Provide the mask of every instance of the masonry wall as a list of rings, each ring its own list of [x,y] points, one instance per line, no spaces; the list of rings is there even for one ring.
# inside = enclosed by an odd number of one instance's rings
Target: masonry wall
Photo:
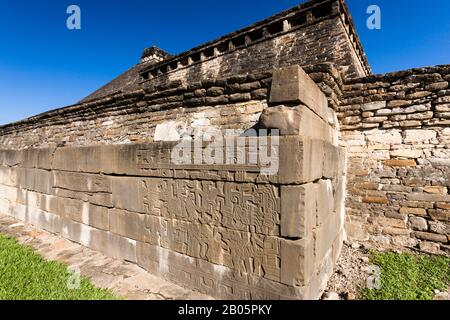
[[[244,74],[250,72],[270,70],[293,65],[307,66],[319,63],[333,63],[344,74],[349,77],[361,77],[368,73],[354,51],[352,42],[349,38],[349,34],[339,15],[326,19],[263,41],[248,45],[220,56],[206,60],[188,67],[177,69],[163,74],[149,80],[144,86],[150,86],[175,80],[190,82],[195,82],[210,78],[227,77],[238,74]]]
[[[178,131],[180,135],[196,136],[196,132],[202,131],[212,126],[224,129],[249,129],[256,124],[263,109],[267,107],[268,88],[271,82],[271,72],[244,75],[235,75],[231,77],[194,83],[187,85],[178,80],[154,88],[122,94],[115,94],[99,99],[46,113],[17,123],[0,127],[0,145],[4,148],[18,149],[34,147],[39,148],[61,146],[82,146],[104,144],[146,143],[155,141],[155,132],[158,125],[171,122],[179,125]]]
[[[431,252],[448,252],[450,229],[449,221],[450,207],[450,66],[439,66],[411,70],[379,76],[375,76],[347,81],[344,90],[342,102],[338,114],[341,124],[343,140],[346,144],[349,158],[348,162],[347,233],[353,239],[374,241],[383,246],[393,245],[419,248]]]
[[[230,149],[237,149],[238,139],[245,139],[245,153],[248,158],[244,164],[237,162],[238,154],[233,155],[231,163],[198,163],[195,142],[189,142],[192,149],[187,153],[192,161],[186,164],[175,164],[172,158],[174,148],[181,142],[181,131],[169,131],[180,127],[166,118],[158,124],[150,143],[119,144],[113,140],[89,140],[89,131],[77,131],[74,117],[95,117],[94,104],[71,107],[4,128],[4,144],[18,148],[3,148],[0,152],[0,211],[114,257],[136,263],[147,270],[184,286],[219,298],[238,299],[318,299],[324,290],[340,252],[344,237],[345,151],[338,147],[338,126],[336,113],[329,107],[326,96],[300,67],[296,66],[270,74],[270,97],[264,77],[234,76],[232,80],[210,84],[208,88],[194,86],[181,102],[186,108],[173,110],[173,114],[187,112],[190,101],[204,102],[208,99],[226,99],[233,116],[242,105],[238,98],[233,108],[229,103],[233,94],[239,97],[265,93],[264,108],[253,110],[259,119],[248,124],[263,130],[280,129],[280,136],[232,137],[223,145],[213,146],[205,141],[202,154],[223,154],[223,160]],[[268,165],[263,162],[264,146],[268,148],[278,170],[271,174],[266,174],[261,170]],[[113,98],[95,102],[102,112],[109,112],[113,107],[106,103],[117,101]],[[194,119],[204,110],[194,108],[193,120],[186,123],[188,128],[199,122],[206,128],[211,125]],[[56,132],[66,133],[72,139],[58,140]],[[238,91],[226,96],[221,90],[231,87]],[[161,139],[177,140],[173,142],[155,142],[159,134]],[[256,154],[259,162],[252,164],[248,159]],[[228,125],[243,127],[230,118]],[[83,139],[84,147],[77,144],[77,135]],[[177,88],[158,91],[167,100],[166,92]],[[146,101],[143,105],[151,110],[155,106]],[[39,138],[39,132],[47,132],[48,136]],[[151,122],[140,114],[143,123]],[[183,138],[196,137],[195,132]],[[73,146],[62,146],[63,140]],[[180,121],[191,119],[183,115]],[[227,107],[216,107],[220,111]]]

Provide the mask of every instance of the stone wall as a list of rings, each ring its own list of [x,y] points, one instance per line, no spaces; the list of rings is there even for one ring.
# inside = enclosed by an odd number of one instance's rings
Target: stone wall
[[[52,111],[15,123],[0,127],[0,145],[4,148],[18,149],[34,147],[39,148],[62,146],[83,146],[103,144],[144,143],[155,141],[156,126],[165,123],[179,124],[178,131],[180,135],[193,135],[211,126],[224,129],[248,129],[256,124],[263,109],[267,107],[268,88],[271,82],[271,72],[264,73],[237,75],[227,78],[185,84],[180,81],[173,81],[163,85],[127,93],[115,94],[99,99]]]
[[[338,114],[341,123],[342,137],[347,146],[349,161],[348,169],[347,232],[352,239],[371,240],[385,246],[391,244],[410,247],[418,247],[427,251],[437,252],[448,251],[450,231],[449,217],[450,209],[450,66],[439,66],[417,69],[347,81],[344,87],[343,97]]]
[[[88,146],[79,146],[76,139],[77,124],[72,119],[79,117],[88,123],[97,117],[96,106],[103,114],[117,111],[116,103],[124,106],[127,99],[136,99],[130,105],[141,105],[151,110],[158,104],[150,103],[151,93],[139,92],[129,96],[114,97],[57,111],[4,128],[3,143],[10,147],[0,151],[0,211],[114,257],[136,263],[148,271],[185,286],[219,298],[238,299],[318,299],[325,288],[341,249],[344,237],[345,151],[338,147],[338,126],[336,113],[328,106],[328,100],[319,88],[299,66],[274,71],[268,88],[267,76],[236,76],[226,81],[192,86],[187,94],[183,92],[181,103],[186,113],[191,101],[222,100],[233,111],[243,107],[241,99],[264,98],[265,108],[252,110],[258,117],[255,128],[267,130],[278,129],[281,136],[228,137],[224,145],[212,147],[213,142],[203,142],[201,155],[220,153],[232,162],[206,164],[198,159],[196,141],[174,137],[164,129],[174,128],[163,118],[161,139],[169,137],[175,142],[156,142],[157,128],[150,144],[107,144],[103,141],[83,140]],[[175,164],[172,157],[174,149],[181,141],[191,146],[188,164]],[[246,160],[257,154],[257,162],[238,162],[239,156],[227,157],[228,151],[235,149],[244,138]],[[262,170],[269,164],[263,161],[269,153],[278,170],[270,175]],[[167,104],[168,92],[178,92],[180,87],[156,91]],[[52,134],[58,130],[74,139],[63,140]],[[48,136],[33,141],[33,134],[47,132]],[[81,130],[78,137],[89,137],[88,132]],[[229,125],[243,126],[229,119]],[[137,101],[138,97],[150,97],[145,101]],[[60,146],[65,140],[73,146]],[[226,106],[209,109],[223,111]],[[205,111],[193,107],[197,114]]]
[[[344,0],[312,0],[250,26],[172,57],[162,52],[160,57],[162,61],[156,62],[158,59],[149,62],[145,59],[140,63],[89,96],[84,101],[95,99],[121,91],[125,92],[143,89],[177,80],[189,83],[210,79],[225,78],[240,74],[260,72],[293,65],[307,66],[323,63],[332,63],[346,78],[362,77],[372,73]],[[144,57],[150,52],[155,53],[156,49],[150,48],[144,52]]]

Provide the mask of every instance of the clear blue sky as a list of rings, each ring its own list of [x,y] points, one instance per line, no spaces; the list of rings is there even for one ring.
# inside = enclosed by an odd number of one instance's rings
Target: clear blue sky
[[[190,1],[184,0],[153,1],[147,0],[63,0],[0,0],[0,123],[7,123],[58,107],[73,104],[138,62],[143,49],[154,44],[172,53],[178,53],[294,6],[304,0],[229,0],[225,1],[205,0]],[[381,73],[414,67],[450,63],[450,0],[431,0],[427,2],[416,0],[347,0],[369,60],[375,73]],[[82,12],[82,31],[69,31],[66,27],[66,9],[71,4],[80,5]],[[365,27],[367,18],[366,9],[370,4],[378,4],[382,10],[382,31],[370,31]]]

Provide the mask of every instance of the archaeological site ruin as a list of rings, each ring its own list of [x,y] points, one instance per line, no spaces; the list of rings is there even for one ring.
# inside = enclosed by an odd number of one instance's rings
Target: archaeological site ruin
[[[419,249],[430,252],[449,252],[450,176],[450,65],[426,67],[382,75],[373,75],[344,0],[312,0],[253,25],[175,56],[155,47],[144,50],[140,63],[75,105],[47,112],[0,128],[0,212],[9,215],[113,257],[134,263],[151,273],[185,287],[221,299],[318,299],[326,288],[345,239]]]

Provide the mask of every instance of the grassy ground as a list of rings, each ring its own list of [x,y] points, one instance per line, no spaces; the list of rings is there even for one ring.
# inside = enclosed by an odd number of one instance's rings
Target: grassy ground
[[[434,296],[434,289],[447,290],[450,283],[450,258],[446,257],[432,257],[420,255],[389,253],[372,252],[372,262],[381,268],[381,287],[379,290],[375,289],[366,289],[363,294],[364,298],[370,300],[432,300]]]
[[[80,281],[80,285],[79,289],[69,289],[68,283],[73,275],[68,270],[66,266],[57,262],[50,262],[46,261],[40,256],[34,252],[32,248],[18,244],[16,240],[0,234],[0,300],[94,300],[117,299],[110,291],[97,288],[92,285],[88,279],[82,277]]]

